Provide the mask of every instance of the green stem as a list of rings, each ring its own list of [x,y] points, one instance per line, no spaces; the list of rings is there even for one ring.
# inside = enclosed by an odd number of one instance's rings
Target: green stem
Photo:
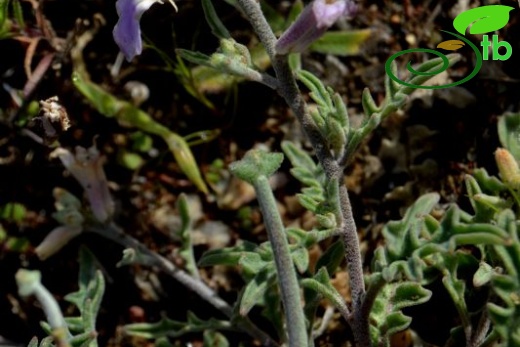
[[[277,273],[279,281],[282,300],[285,312],[288,332],[289,347],[304,347],[308,345],[304,314],[301,302],[300,290],[286,235],[273,193],[266,176],[259,176],[254,182],[254,186],[260,206],[266,227],[269,239],[273,250]]]
[[[42,307],[49,325],[52,329],[52,335],[56,342],[58,347],[70,347],[68,340],[71,336],[60,308],[54,297],[52,295],[41,283],[41,273],[38,271],[33,271],[22,269],[17,272],[16,277],[16,281],[19,288],[19,292],[21,296],[27,296],[34,295]]]

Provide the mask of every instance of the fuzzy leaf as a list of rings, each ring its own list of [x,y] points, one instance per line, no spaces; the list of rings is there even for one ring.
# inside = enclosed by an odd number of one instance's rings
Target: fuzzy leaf
[[[322,267],[316,274],[313,278],[307,278],[300,281],[300,283],[303,287],[308,288],[314,291],[323,297],[327,299],[341,312],[348,312],[348,309],[345,303],[345,299],[341,295],[331,284],[329,275],[327,272],[326,268]]]
[[[230,322],[218,320],[212,318],[208,320],[201,320],[192,313],[188,311],[187,322],[171,320],[171,319],[165,317],[156,323],[137,323],[124,326],[124,332],[130,335],[150,339],[154,339],[167,336],[170,337],[177,337],[188,333],[199,332],[209,330],[233,330]]]
[[[249,150],[242,160],[235,162],[230,165],[230,171],[239,178],[249,183],[254,185],[257,179],[261,177],[269,177],[277,171],[283,160],[283,154],[279,153],[271,153],[261,150]]]
[[[247,284],[241,296],[239,303],[239,312],[241,316],[246,316],[253,307],[258,304],[264,301],[264,297],[268,288],[272,285],[276,277],[276,274],[273,263],[272,266],[270,266],[257,273],[255,277]]]
[[[298,70],[297,75],[298,79],[311,91],[310,96],[319,106],[323,107],[325,112],[329,112],[333,109],[333,105],[330,93],[327,90],[319,78],[318,78],[311,73],[307,71],[303,70]]]
[[[507,113],[498,118],[498,130],[500,141],[505,148],[508,149],[518,162],[520,159],[520,113]]]
[[[389,340],[390,336],[397,332],[405,330],[411,322],[411,318],[404,315],[401,311],[404,308],[421,304],[429,300],[432,294],[431,291],[427,290],[417,283],[407,282],[393,283],[384,285],[376,299],[370,314],[371,328],[371,336],[374,345],[389,345]]]

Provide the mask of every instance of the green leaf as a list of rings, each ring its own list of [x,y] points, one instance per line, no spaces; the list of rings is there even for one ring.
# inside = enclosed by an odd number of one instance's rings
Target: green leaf
[[[211,67],[210,56],[206,55],[202,53],[184,49],[176,49],[175,52],[183,59],[198,65],[202,65]]]
[[[27,211],[25,206],[19,203],[12,202],[6,204],[0,208],[0,219],[2,219],[12,223],[20,223],[25,217]]]
[[[330,246],[327,249],[324,254],[321,255],[316,264],[316,270],[320,270],[323,267],[325,267],[328,273],[333,275],[337,268],[340,265],[344,258],[344,254],[345,250],[343,240],[338,240]]]
[[[202,5],[207,23],[210,27],[212,32],[216,37],[220,39],[224,39],[231,38],[230,34],[220,19],[216,12],[214,6],[213,8],[212,0],[202,0]]]
[[[148,135],[140,131],[138,131],[133,133],[128,137],[131,139],[132,143],[132,149],[139,152],[146,153],[150,151],[153,147],[153,138]]]
[[[234,329],[230,322],[218,320],[212,318],[205,321],[200,319],[192,313],[188,311],[187,322],[171,320],[171,319],[165,317],[156,323],[138,323],[126,325],[124,328],[124,333],[134,336],[150,339],[155,339],[167,336],[170,337],[178,337],[188,333],[199,332],[209,330],[234,330]]]
[[[291,162],[292,166],[296,168],[300,168],[304,169],[314,175],[319,168],[309,155],[304,151],[296,146],[293,142],[287,141],[283,141],[281,146],[285,154]]]
[[[268,267],[257,273],[255,277],[247,284],[241,296],[239,303],[239,312],[241,316],[246,316],[253,307],[258,304],[264,301],[264,297],[267,290],[270,286],[274,285],[274,281],[276,277],[276,273],[274,267],[274,263]]]
[[[333,109],[333,105],[332,100],[330,94],[319,78],[307,71],[303,70],[296,71],[296,73],[299,80],[311,91],[310,96],[319,106],[323,107],[325,112],[329,112]],[[323,112],[319,112],[323,114]]]
[[[345,303],[345,299],[341,295],[331,284],[329,275],[326,268],[322,267],[316,274],[313,278],[307,278],[300,281],[301,286],[308,288],[314,291],[323,297],[329,300],[333,306],[337,308],[341,312],[348,312],[348,309]]]
[[[8,21],[8,16],[9,0],[0,0],[0,31],[3,31],[7,21]]]
[[[191,224],[192,222],[189,213],[189,208],[187,198],[185,194],[180,194],[177,203],[177,208],[179,212],[181,219],[181,227],[178,233],[181,239],[181,246],[179,250],[179,255],[184,259],[185,263],[185,267],[188,272],[193,276],[197,278],[199,277],[199,273],[193,250],[191,238],[192,231]]]
[[[478,269],[475,273],[473,277],[473,285],[478,288],[479,287],[483,286],[490,282],[493,277],[495,273],[495,270],[490,265],[485,262],[481,262]]]
[[[498,130],[499,138],[501,143],[514,157],[518,161],[520,161],[520,113],[506,113],[498,118]]]
[[[309,265],[309,254],[307,249],[303,247],[299,247],[291,252],[291,255],[294,263],[296,267],[301,274],[305,273],[308,269]]]
[[[251,243],[245,242],[241,245],[222,249],[211,250],[205,253],[197,264],[202,267],[218,265],[240,266],[243,272],[248,276],[254,275],[264,268],[270,261],[265,261],[259,253],[258,247]]]
[[[460,34],[465,35],[468,27],[471,26],[469,33],[475,35],[489,33],[503,28],[509,22],[509,12],[514,9],[513,7],[501,5],[489,5],[487,6],[481,6],[462,12],[454,19],[453,24],[454,27]]]
[[[203,338],[203,347],[229,347],[229,343],[225,336],[218,332],[211,330],[206,330],[208,331],[204,331]],[[208,1],[210,0],[205,0]]]
[[[257,179],[261,177],[269,177],[277,171],[283,160],[283,154],[279,153],[271,153],[261,150],[249,150],[242,160],[235,162],[230,165],[230,171],[239,178],[249,183],[254,185]]]
[[[145,162],[143,158],[138,154],[133,152],[130,152],[125,150],[121,150],[118,154],[118,162],[123,166],[128,169],[133,171],[138,169],[142,166],[143,166]]]
[[[309,48],[311,51],[324,54],[330,54],[340,56],[350,56],[359,54],[361,45],[363,43],[372,35],[372,29],[361,29],[363,30],[339,31],[331,31],[327,32],[320,38],[311,44]]]
[[[21,0],[13,0],[12,2],[12,6],[13,16],[17,22],[19,27],[19,30],[24,31],[25,31],[25,24],[22,7],[20,1]],[[0,28],[2,28],[2,26],[0,23]]]
[[[417,283],[407,282],[397,283],[388,283],[381,289],[374,303],[370,313],[371,331],[371,336],[373,345],[389,346],[389,340],[391,336],[397,332],[405,330],[410,324],[412,319],[404,315],[401,311],[404,308],[422,304],[430,299],[432,292],[424,288]]]

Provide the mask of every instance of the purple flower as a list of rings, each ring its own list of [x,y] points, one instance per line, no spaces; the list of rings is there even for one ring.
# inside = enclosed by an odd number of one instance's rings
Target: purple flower
[[[276,47],[276,53],[283,55],[291,53],[302,52],[311,44],[325,33],[336,21],[342,17],[349,17],[354,15],[357,9],[356,4],[351,0],[316,0],[307,6],[296,20],[282,35],[277,42]]]
[[[119,19],[114,28],[113,33],[114,40],[128,61],[130,61],[137,55],[141,54],[142,50],[142,45],[140,25],[140,20],[143,13],[151,7],[155,2],[164,3],[160,0],[117,0],[116,7]],[[173,1],[174,0],[169,0],[176,10],[177,8]]]
[[[100,222],[105,222],[114,214],[114,203],[109,191],[108,182],[103,169],[104,159],[94,145],[88,149],[78,146],[76,148],[75,154],[66,149],[59,147],[51,153],[51,157],[58,157],[66,168],[82,186],[86,193],[95,218]]]

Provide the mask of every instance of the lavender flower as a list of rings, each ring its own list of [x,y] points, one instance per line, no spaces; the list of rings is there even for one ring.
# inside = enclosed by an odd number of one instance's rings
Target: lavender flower
[[[151,7],[155,2],[164,3],[160,0],[117,0],[116,7],[119,19],[114,28],[113,33],[114,40],[128,61],[130,61],[137,55],[141,54],[142,50],[142,43],[140,25],[140,20],[143,13]],[[169,0],[176,10],[177,8],[173,0]]]
[[[108,188],[108,183],[103,168],[104,159],[94,145],[87,149],[77,146],[75,155],[68,150],[60,147],[55,150],[51,153],[51,157],[58,157],[67,169],[76,179],[81,185],[85,191],[94,215],[98,221],[105,222],[111,217],[114,211],[114,204]]]
[[[356,4],[351,0],[316,0],[307,6],[296,20],[282,35],[279,39],[276,45],[276,53],[282,55],[291,53],[302,52],[312,43],[321,36],[339,19],[343,17],[349,17],[354,15],[357,9]]]

